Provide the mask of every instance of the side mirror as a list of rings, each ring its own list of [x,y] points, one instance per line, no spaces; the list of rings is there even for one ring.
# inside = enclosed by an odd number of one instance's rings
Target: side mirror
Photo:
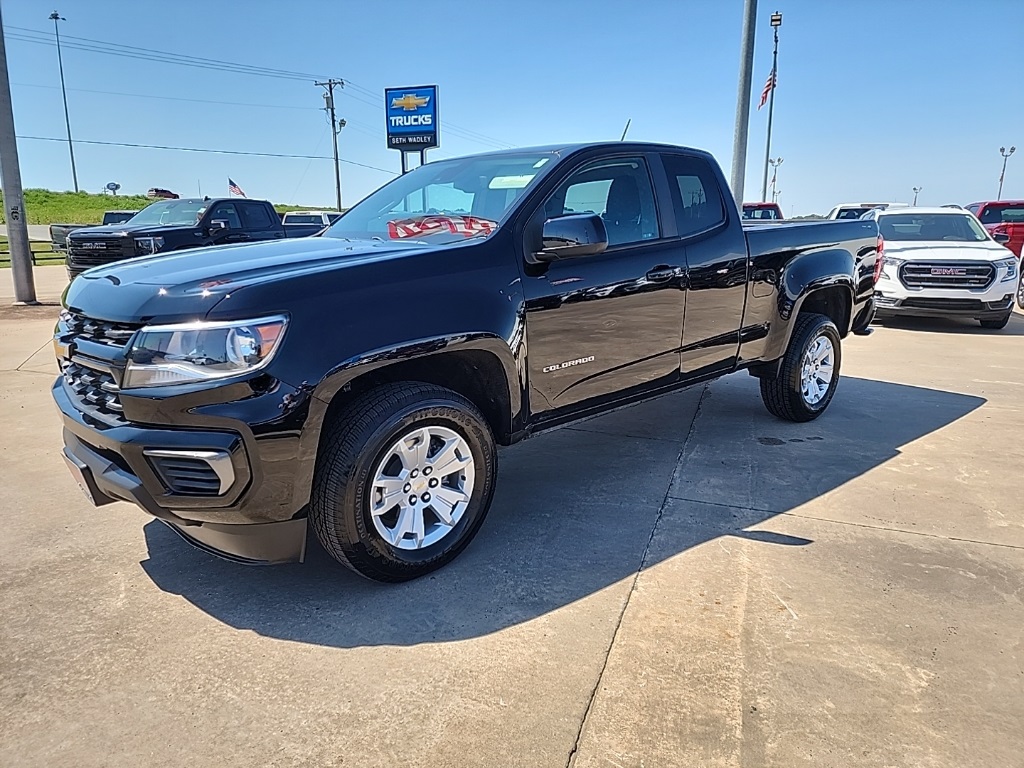
[[[229,228],[227,220],[212,220],[208,226],[208,230],[211,234],[227,230]]]
[[[1010,240],[1010,235],[1006,233],[994,233],[992,236],[995,241],[1000,244],[1005,246]]]
[[[604,221],[597,214],[574,214],[546,220],[542,232],[542,247],[535,257],[540,261],[548,261],[600,254],[608,247],[608,237]]]

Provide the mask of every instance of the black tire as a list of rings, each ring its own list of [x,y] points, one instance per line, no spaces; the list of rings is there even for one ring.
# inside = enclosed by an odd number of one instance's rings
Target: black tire
[[[1016,299],[1018,307],[1022,310],[1024,310],[1024,272],[1021,272]],[[1024,257],[1018,264],[1018,270],[1020,270],[1022,265],[1024,265]]]
[[[778,418],[794,422],[806,422],[817,418],[826,410],[834,395],[840,378],[841,342],[838,330],[832,321],[822,314],[799,314],[787,349],[780,363],[777,377],[761,377],[760,389],[763,402],[768,411]],[[809,404],[803,396],[801,382],[802,363],[809,347],[819,336],[826,336],[832,344],[834,358],[832,379],[825,394],[817,403]]]
[[[992,329],[997,330],[1005,328],[1008,323],[1011,316],[1012,312],[1007,312],[1004,316],[994,319],[981,320],[979,321],[982,327],[986,329]]]
[[[324,429],[313,482],[309,518],[318,539],[331,556],[361,576],[381,582],[402,582],[427,574],[454,559],[476,535],[490,507],[496,480],[497,459],[494,439],[485,418],[472,403],[460,395],[443,387],[417,382],[401,382],[380,387],[358,397],[339,412]],[[459,434],[469,446],[475,467],[472,495],[461,518],[443,538],[429,546],[413,550],[398,549],[376,530],[370,511],[373,473],[394,443],[417,427],[442,426]]]

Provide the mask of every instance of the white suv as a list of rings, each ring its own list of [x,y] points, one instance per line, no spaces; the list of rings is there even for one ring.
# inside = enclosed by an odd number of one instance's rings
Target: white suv
[[[879,231],[878,245],[880,270],[875,288],[876,315],[883,316],[897,314],[950,317],[957,316],[978,319],[985,328],[1002,329],[1011,316],[1018,275],[1018,260],[1004,246],[994,241],[975,216],[965,211],[949,208],[899,208],[873,211],[864,217],[876,220]]]

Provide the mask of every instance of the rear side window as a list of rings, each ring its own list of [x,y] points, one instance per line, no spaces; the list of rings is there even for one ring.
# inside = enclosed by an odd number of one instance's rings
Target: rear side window
[[[986,206],[979,217],[982,224],[994,224],[1005,223],[1024,222],[1024,204],[1005,204],[1003,205],[990,205]]]
[[[272,227],[272,220],[265,206],[255,203],[240,203],[245,228],[255,230],[268,229]]]
[[[663,159],[671,190],[675,215],[680,236],[684,237],[708,230],[724,222],[726,217],[720,188],[710,165],[704,159],[680,155],[664,155]]]

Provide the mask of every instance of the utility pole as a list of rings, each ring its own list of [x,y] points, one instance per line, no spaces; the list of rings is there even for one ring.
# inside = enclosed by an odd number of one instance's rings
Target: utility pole
[[[1015,152],[1015,146],[1011,146],[1007,152],[1006,147],[1000,147],[1000,153],[1003,158],[1002,170],[999,179],[999,189],[997,197],[997,200],[1001,200],[1001,197],[1005,172],[1008,158]]]
[[[731,185],[737,204],[741,206],[743,201],[748,133],[751,88],[756,20],[757,0],[745,0],[741,44],[741,52],[731,176]]]
[[[71,130],[70,126],[68,105],[67,100],[58,25],[59,21],[67,21],[55,10],[48,18],[54,22],[55,35],[58,58],[61,85],[68,143],[74,187],[75,192],[79,191]]]
[[[923,187],[917,187],[913,187],[912,190],[914,194],[913,202],[913,206],[916,206],[918,201],[918,196]]]
[[[771,86],[769,94],[769,106],[767,136],[765,158],[762,192],[762,202],[767,201],[768,168],[771,149],[771,140],[773,120],[774,95],[777,83],[778,36],[778,30],[782,23],[782,13],[776,12],[771,15],[770,22],[773,29],[774,37],[773,64],[770,77],[771,81]]]
[[[325,102],[325,107],[330,123],[333,141],[333,152],[336,193],[336,206],[338,211],[342,211],[342,205],[340,171],[338,144],[338,135],[345,124],[344,120],[339,122],[336,118],[334,91],[335,87],[342,88],[345,83],[340,79],[331,78],[325,82],[316,82],[315,85],[325,88],[324,96]]]
[[[16,304],[37,304],[34,282],[33,269],[25,212],[8,72],[2,20],[0,15],[0,166],[5,217],[10,254]]]

